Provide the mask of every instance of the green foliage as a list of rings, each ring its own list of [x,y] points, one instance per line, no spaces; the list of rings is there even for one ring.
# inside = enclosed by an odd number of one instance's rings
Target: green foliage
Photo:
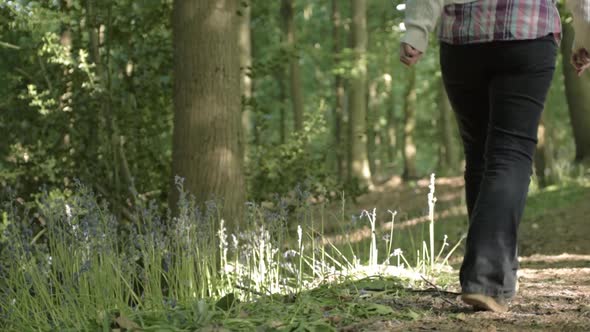
[[[308,185],[306,189],[314,195],[318,195],[327,190],[332,190],[338,186],[337,180],[327,167],[326,151],[327,147],[325,143],[326,127],[323,110],[321,106],[319,111],[313,114],[305,121],[303,131],[289,136],[284,144],[262,144],[254,150],[250,159],[248,172],[251,184],[250,193],[255,201],[266,199],[272,194],[285,195],[299,185],[306,183]]]
[[[285,48],[279,12],[280,1],[252,1],[253,67],[246,69],[254,80],[254,96],[243,104],[254,112],[254,135],[250,137],[246,168],[250,198],[255,202],[273,201],[270,208],[251,203],[239,234],[227,234],[215,203],[198,204],[183,194],[177,216],[162,214],[171,181],[172,85],[173,56],[171,26],[172,0],[141,0],[71,1],[71,7],[64,7],[65,1],[0,0],[0,130],[4,139],[0,147],[0,201],[6,202],[0,210],[0,328],[7,330],[108,330],[112,328],[174,331],[204,329],[294,331],[330,331],[374,317],[414,320],[421,315],[411,310],[393,310],[390,304],[403,294],[402,280],[346,280],[343,271],[351,271],[372,256],[397,261],[396,268],[410,265],[400,250],[392,247],[394,233],[365,251],[353,250],[350,244],[322,246],[323,233],[317,230],[324,206],[309,206],[312,198],[355,197],[365,190],[336,173],[336,151],[344,151],[347,140],[347,100],[342,114],[341,137],[334,138],[335,74],[346,80],[355,74],[349,40],[351,4],[342,1],[341,54],[333,54],[330,1],[295,1],[296,47]],[[402,173],[403,94],[407,87],[406,70],[396,61],[403,13],[394,10],[396,2],[370,2],[368,12],[369,45],[367,55],[369,86],[367,124],[374,132],[371,155],[375,160],[377,181]],[[435,43],[417,70],[417,166],[420,174],[431,173],[437,166],[439,134],[438,84],[441,77]],[[570,166],[574,151],[560,61],[547,104],[547,133],[554,144],[560,181],[583,171]],[[288,87],[288,61],[295,58],[302,71],[305,121],[303,132],[294,134]],[[532,199],[529,219],[545,213],[550,201],[560,206],[585,197],[587,184],[557,194],[552,187]],[[396,246],[412,248],[406,254],[416,270],[430,272],[427,245],[406,231],[397,234]],[[455,241],[464,230],[462,222],[437,226],[438,235],[445,226]],[[347,217],[339,216],[328,221],[346,231],[351,227]],[[436,259],[446,263],[446,237]],[[297,236],[293,234],[297,223],[303,224]],[[343,285],[323,284],[344,279]]]
[[[2,42],[16,47],[0,47],[0,94],[3,119],[0,129],[7,133],[0,148],[0,184],[16,189],[23,197],[36,192],[40,186],[71,186],[74,178],[80,178],[110,194],[113,201],[120,201],[119,196],[131,186],[140,192],[156,192],[165,196],[168,185],[171,127],[171,37],[168,18],[171,11],[171,1],[115,1],[85,2],[74,0],[70,8],[60,7],[60,2],[10,1],[0,6],[0,28]],[[100,43],[93,49],[93,32]]]
[[[135,192],[158,198],[163,205],[171,183],[170,171],[172,120],[172,69],[171,0],[71,1],[71,7],[65,8],[60,1],[3,1],[0,6],[0,110],[2,117],[0,128],[5,136],[0,148],[0,185],[14,187],[24,198],[43,187],[69,187],[77,177],[107,196],[118,214],[131,207],[125,202]],[[318,185],[314,192],[343,190],[355,197],[361,192],[356,184],[344,182],[345,174],[336,174],[336,151],[345,156],[347,134],[346,101],[343,109],[340,139],[334,137],[334,75],[339,74],[345,81],[354,75],[352,52],[349,45],[350,7],[348,1],[340,4],[342,30],[339,41],[343,49],[340,54],[334,54],[331,22],[332,8],[329,2],[295,1],[296,44],[293,49],[285,48],[279,2],[252,1],[251,31],[253,42],[253,64],[249,74],[254,80],[254,96],[243,104],[254,112],[254,136],[247,142],[249,154],[247,169],[251,199],[266,199],[270,193],[285,193],[306,180]],[[402,1],[369,3],[368,12],[369,45],[367,55],[369,85],[375,85],[375,95],[368,95],[369,114],[367,119],[374,142],[369,152],[375,161],[374,175],[378,182],[403,172],[402,156],[403,97],[407,79],[404,67],[397,61],[398,45],[402,32],[399,26],[404,13],[394,9]],[[417,124],[416,129],[417,165],[419,174],[437,173],[439,130],[438,84],[440,76],[435,40],[417,71]],[[556,148],[555,157],[563,164],[572,159],[574,150],[563,91],[563,78],[557,73],[547,105],[547,131]],[[293,134],[288,81],[288,61],[295,56],[303,81],[305,116],[313,127],[298,135]],[[69,32],[71,47],[66,41]],[[460,172],[457,168],[448,175]]]

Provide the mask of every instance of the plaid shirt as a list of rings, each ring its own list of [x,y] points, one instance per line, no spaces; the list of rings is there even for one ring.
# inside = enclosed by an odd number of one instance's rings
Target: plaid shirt
[[[444,7],[440,22],[438,34],[441,41],[452,44],[465,44],[495,41],[502,41],[536,39],[554,33],[558,39],[561,34],[561,19],[553,0],[482,0],[464,4],[452,4]]]

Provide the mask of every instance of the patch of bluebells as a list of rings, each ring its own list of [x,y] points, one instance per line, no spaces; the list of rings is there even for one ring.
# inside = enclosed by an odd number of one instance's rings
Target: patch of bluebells
[[[134,218],[133,222],[123,224],[110,212],[107,204],[77,180],[71,197],[44,192],[37,199],[38,214],[45,222],[45,235],[39,236],[36,242],[32,241],[40,232],[32,228],[34,216],[30,216],[17,208],[14,201],[6,203],[10,220],[28,220],[24,222],[10,223],[4,232],[4,237],[9,239],[0,260],[0,277],[8,273],[10,267],[17,262],[34,260],[36,267],[35,271],[42,271],[48,282],[48,288],[53,292],[59,291],[62,280],[50,277],[61,262],[50,256],[49,238],[61,242],[72,255],[72,263],[78,267],[69,277],[72,281],[72,287],[64,291],[72,293],[78,292],[86,274],[97,272],[105,257],[114,259],[121,276],[127,280],[143,282],[152,276],[142,263],[142,259],[149,259],[147,253],[157,253],[162,262],[146,262],[152,265],[162,263],[154,270],[160,270],[169,278],[180,260],[177,255],[195,255],[202,248],[217,248],[218,242],[216,235],[222,203],[211,200],[200,206],[195,205],[194,198],[183,191],[183,180],[176,177],[176,184],[180,197],[176,216],[169,214],[163,218],[156,203],[136,200],[132,214]],[[286,264],[283,268],[288,274],[297,275],[297,266],[293,262],[298,254],[294,251],[280,252],[281,242],[288,230],[287,223],[294,207],[303,213],[311,195],[307,188],[311,185],[304,183],[296,188],[293,196],[287,198],[274,195],[270,206],[263,206],[250,202],[246,204],[247,224],[259,226],[251,231],[228,235],[231,240],[226,246],[237,255],[240,262],[247,262],[254,250],[258,250],[262,245],[266,246],[265,257],[267,268],[274,268],[275,264]],[[11,289],[1,290],[0,308],[7,308]],[[164,307],[176,308],[178,299],[165,297]],[[25,275],[27,286],[33,284],[29,272]],[[249,285],[253,282],[245,277],[239,284]],[[139,289],[137,296],[143,300],[146,294]]]

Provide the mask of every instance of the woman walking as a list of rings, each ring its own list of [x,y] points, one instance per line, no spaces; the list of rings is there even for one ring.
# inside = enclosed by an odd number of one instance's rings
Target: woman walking
[[[465,181],[469,228],[464,259],[460,272],[463,301],[477,309],[503,312],[508,310],[507,302],[515,295],[517,284],[517,232],[524,208],[532,172],[533,156],[537,141],[537,130],[547,94],[553,77],[561,31],[560,15],[553,0],[408,0],[406,8],[406,33],[401,46],[400,61],[410,66],[416,63],[427,49],[429,33],[433,31],[438,21],[438,37],[440,41],[440,61],[444,83],[458,123],[466,160]],[[590,60],[581,43],[576,50],[572,61],[580,74],[587,68]]]

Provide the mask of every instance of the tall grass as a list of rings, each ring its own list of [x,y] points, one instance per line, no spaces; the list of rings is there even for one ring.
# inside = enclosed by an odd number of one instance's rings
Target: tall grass
[[[44,193],[38,201],[35,210],[22,210],[14,200],[5,203],[3,209],[4,240],[0,265],[0,301],[1,329],[6,330],[80,331],[101,329],[108,331],[115,317],[140,317],[137,312],[148,312],[163,317],[180,305],[194,307],[194,327],[206,320],[198,313],[208,313],[203,307],[219,299],[255,300],[259,297],[275,294],[292,295],[331,281],[386,273],[399,275],[404,274],[432,273],[446,246],[446,237],[438,257],[434,256],[434,232],[430,233],[430,247],[412,267],[405,257],[402,250],[393,246],[393,223],[396,214],[392,212],[392,226],[385,241],[385,252],[379,261],[376,212],[363,212],[360,217],[367,216],[373,230],[368,260],[353,253],[352,258],[342,253],[343,246],[327,243],[323,230],[326,217],[326,205],[310,206],[306,195],[300,195],[292,213],[288,212],[288,201],[277,198],[269,208],[252,203],[247,203],[247,217],[239,234],[228,234],[218,204],[210,201],[202,207],[195,204],[183,191],[181,180],[176,183],[181,193],[177,217],[161,217],[155,204],[137,202],[132,223],[120,223],[89,189],[80,184],[71,196]],[[343,212],[334,222],[346,223]],[[38,228],[31,228],[31,220],[42,223]],[[442,261],[446,263],[451,250]]]

